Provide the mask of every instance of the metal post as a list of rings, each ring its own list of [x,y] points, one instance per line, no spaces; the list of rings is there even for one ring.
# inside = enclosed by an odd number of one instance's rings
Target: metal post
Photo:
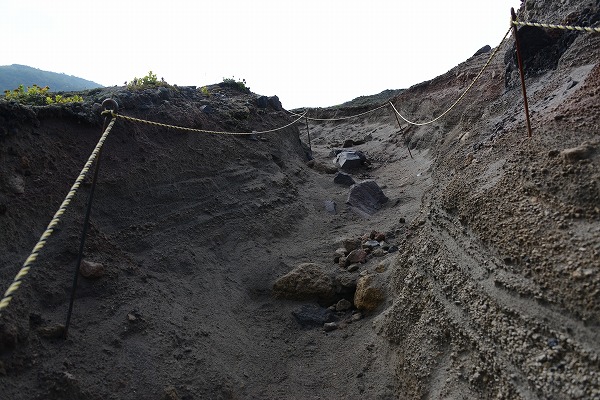
[[[525,109],[526,121],[528,132],[528,137],[531,138],[532,136],[532,131],[529,113],[528,101],[527,96],[525,82],[523,63],[521,52],[520,43],[518,37],[517,25],[513,24],[513,32],[515,39],[516,48],[518,64],[519,70]],[[513,7],[511,9],[511,17],[513,22],[517,20],[517,17]]]
[[[77,261],[75,269],[68,312],[64,332],[64,339],[68,338],[68,333],[74,302],[78,279],[80,267],[82,260],[91,211],[100,165],[102,149],[99,150],[97,158],[91,188],[88,197],[86,213],[85,215],[80,243]],[[111,110],[116,112],[118,107],[116,102],[111,99],[107,99],[102,103],[104,110]],[[106,115],[103,126],[102,133],[106,130],[111,118]]]
[[[392,113],[393,113],[397,121],[400,130],[400,134],[401,132],[403,137],[404,135],[402,132],[403,130],[399,119],[397,114],[394,109],[392,109]],[[412,160],[413,159],[414,159],[410,150],[409,143],[407,143],[407,147],[409,154]]]
[[[308,118],[306,117],[305,116],[306,130],[307,128],[308,140],[309,148],[312,153],[311,140],[309,126],[308,122]]]

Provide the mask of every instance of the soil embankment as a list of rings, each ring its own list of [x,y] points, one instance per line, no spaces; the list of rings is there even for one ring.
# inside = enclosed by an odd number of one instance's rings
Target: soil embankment
[[[534,136],[527,140],[520,90],[512,62],[511,43],[507,43],[465,100],[439,122],[423,127],[398,126],[389,106],[359,119],[310,123],[313,162],[308,162],[306,128],[299,124],[274,133],[243,137],[185,132],[120,120],[106,142],[84,258],[105,267],[98,278],[81,277],[68,340],[53,337],[65,319],[89,179],[84,186],[0,321],[0,399],[139,399],[498,398],[600,398],[600,91],[600,35],[553,33],[529,55],[528,84]],[[160,88],[132,93],[120,88],[88,92],[84,106],[30,109],[0,102],[0,280],[7,287],[65,195],[99,136],[98,103],[108,96],[118,99],[123,114],[165,123],[219,131],[262,131],[294,121],[275,101],[215,85],[207,93],[191,88]],[[428,120],[444,111],[479,72],[489,54],[475,56],[442,76],[394,94],[393,104],[410,119]],[[356,182],[374,179],[388,199],[372,216],[346,205],[349,187],[335,183],[331,152],[351,143],[368,158],[368,163],[348,172]],[[328,296],[296,301],[276,296],[272,287],[279,278],[307,262],[324,271],[304,287],[325,281]],[[568,1],[543,7],[527,1],[519,16],[588,26],[598,21],[598,6]],[[339,249],[359,239],[359,246],[377,237],[387,246],[369,248],[366,263],[341,263]],[[369,108],[368,99],[362,98],[359,105],[313,111],[313,116],[325,118],[351,115]],[[361,294],[371,288],[378,305],[357,307],[357,284]]]

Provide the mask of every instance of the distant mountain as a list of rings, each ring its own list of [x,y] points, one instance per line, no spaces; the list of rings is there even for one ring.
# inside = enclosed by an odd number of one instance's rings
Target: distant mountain
[[[6,90],[16,89],[21,84],[26,87],[35,84],[42,87],[49,86],[52,92],[67,91],[77,91],[87,89],[97,88],[103,86],[94,82],[77,77],[68,75],[61,73],[49,72],[23,65],[14,64],[7,66],[0,66],[0,95]]]

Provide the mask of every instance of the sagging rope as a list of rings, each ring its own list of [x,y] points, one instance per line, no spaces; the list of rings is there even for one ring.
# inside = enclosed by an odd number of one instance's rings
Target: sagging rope
[[[10,303],[14,294],[19,288],[24,278],[29,272],[33,264],[36,260],[39,254],[52,234],[61,217],[65,212],[98,155],[116,120],[113,117],[99,140],[81,171],[64,200],[54,215],[52,219],[17,274],[12,283],[6,291],[0,303],[0,316]]]
[[[412,121],[403,116],[396,108],[391,101],[389,103],[399,117],[409,124],[417,126],[422,126],[430,124],[437,121],[443,117],[451,111],[467,94],[472,88],[479,79],[495,57],[506,40],[509,35],[512,28],[509,29],[504,36],[501,42],[495,49],[490,56],[486,63],[471,83],[467,88],[455,102],[445,111],[437,117],[429,121],[420,123]]]
[[[555,29],[575,31],[591,33],[600,33],[600,27],[588,27],[572,26],[552,24],[539,23],[529,22],[515,21],[511,21],[512,24],[516,26],[524,26],[546,28],[551,29]]]
[[[120,118],[134,122],[139,122],[160,127],[194,132],[211,134],[234,135],[238,136],[243,135],[263,134],[276,132],[294,125],[303,118],[305,118],[306,112],[298,117],[296,120],[284,126],[268,130],[247,132],[237,132],[215,131],[171,125],[132,117],[116,113],[112,110],[108,110],[103,113],[109,113],[114,118]]]
[[[344,117],[332,118],[322,118],[304,117],[308,120],[325,122],[328,121],[339,121],[346,120],[366,115],[378,110],[387,106],[387,102],[373,109],[354,115]],[[295,116],[300,116],[300,114],[295,113],[291,111],[287,111],[291,114]],[[304,114],[307,114],[310,109],[306,110],[305,110]]]

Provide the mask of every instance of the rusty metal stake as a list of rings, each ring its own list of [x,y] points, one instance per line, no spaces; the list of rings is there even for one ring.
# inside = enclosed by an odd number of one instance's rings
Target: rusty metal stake
[[[392,108],[392,113],[393,113],[397,121],[400,131],[400,132],[404,138],[403,130],[400,121],[396,112]],[[407,149],[412,160],[413,159],[414,159],[410,150],[409,143],[407,143]]]
[[[89,193],[80,242],[79,250],[74,275],[68,312],[63,335],[64,339],[67,339],[74,302],[80,268],[80,265],[82,261],[84,249],[91,211],[100,165],[102,149],[99,150],[97,158],[91,188]],[[104,110],[108,110],[109,109],[115,112],[117,111],[117,103],[111,99],[107,99],[102,103]],[[102,134],[106,130],[111,119],[109,116],[106,116],[103,125]]]
[[[518,35],[517,26],[513,23],[513,32],[515,39],[516,48],[518,64],[522,89],[526,117],[526,121],[528,132],[528,137],[531,138],[532,136],[532,131],[529,113],[528,101],[527,96],[525,83],[524,70],[519,39],[518,40]],[[511,16],[513,22],[517,20],[517,17],[513,7],[511,9]]]

